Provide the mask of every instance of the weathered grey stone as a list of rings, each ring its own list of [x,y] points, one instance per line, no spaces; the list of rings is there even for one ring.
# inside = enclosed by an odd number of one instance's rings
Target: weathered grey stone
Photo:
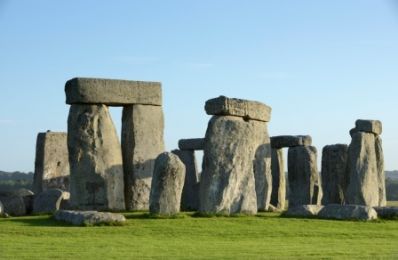
[[[122,146],[124,171],[126,208],[130,210],[149,210],[149,196],[151,188],[151,184],[154,167],[154,163],[157,156],[164,151],[164,142],[163,137],[164,123],[162,107],[158,106],[142,105],[135,105],[131,106],[127,106],[123,108],[122,125]]]
[[[25,188],[20,188],[18,189],[6,192],[2,192],[1,191],[0,196],[15,196],[20,197],[23,199],[25,207],[25,211],[24,215],[29,214],[32,212],[33,208],[34,193],[32,191]],[[14,201],[18,201],[20,200],[16,200]]]
[[[181,210],[186,211],[195,211],[199,209],[199,179],[197,165],[194,150],[173,150],[172,152],[178,156],[185,166],[186,172],[184,185],[182,193],[181,204]]]
[[[285,207],[286,193],[286,181],[284,165],[284,158],[282,149],[272,149],[271,163],[272,173],[272,188],[271,201],[270,203],[278,209],[282,211]]]
[[[383,207],[387,205],[386,192],[385,178],[384,163],[384,155],[382,145],[382,140],[380,136],[376,136],[375,139],[375,146],[377,165],[378,180],[379,200],[379,207]]]
[[[103,104],[111,106],[118,106],[138,104],[153,105],[162,105],[162,100],[161,83],[157,82],[132,81],[107,79],[89,78],[74,78],[66,82],[65,88],[66,96],[66,104]]]
[[[345,194],[344,194],[348,184],[347,168],[348,148],[347,144],[337,144],[335,145],[328,145],[323,148],[322,157],[322,174],[323,194],[322,205],[333,204],[345,204]]]
[[[390,219],[394,219],[398,218],[398,207],[374,207],[374,210],[377,212],[378,216],[378,217],[383,218]]]
[[[33,213],[52,213],[60,209],[61,202],[64,196],[64,192],[62,190],[58,189],[49,189],[47,190],[42,192],[35,197],[33,207]]]
[[[241,99],[229,98],[224,96],[220,96],[220,97],[208,100],[205,105],[205,110],[208,115],[231,116],[244,117],[247,121],[248,119],[269,122],[271,117],[272,108],[262,103],[255,101],[250,101]]]
[[[246,120],[242,118],[230,116],[213,116],[209,123],[206,134],[205,141],[203,163],[203,171],[201,175],[200,188],[200,211],[204,213],[217,214],[226,214],[226,215],[238,213],[251,214],[255,214],[258,208],[265,210],[268,208],[270,199],[272,184],[272,180],[270,165],[270,148],[267,127],[267,123],[254,120]]]
[[[356,121],[356,125],[355,129],[358,131],[363,132],[373,133],[377,135],[380,135],[382,132],[382,125],[381,121],[377,120],[362,120],[360,119]]]
[[[23,197],[9,193],[1,193],[0,196],[0,201],[2,202],[4,209],[4,214],[7,214],[13,216],[23,216],[27,214],[26,208]]]
[[[4,213],[4,207],[1,201],[0,202],[0,217],[4,215],[5,211]]]
[[[301,217],[306,218],[311,217],[315,217],[323,207],[324,206],[318,205],[298,205],[300,206],[289,207],[289,209],[287,211],[283,213],[283,216],[292,217]]]
[[[330,204],[325,206],[319,211],[318,216],[320,218],[330,219],[347,220],[372,220],[377,219],[378,216],[376,211],[371,207],[364,206],[360,205],[344,205],[334,204]]]
[[[64,210],[60,210],[55,212],[54,217],[56,220],[66,222],[77,226],[88,225],[109,224],[118,223],[122,223],[126,221],[125,217],[121,214],[111,213],[107,212],[89,211],[78,211]]]
[[[283,135],[281,136],[274,136],[270,138],[271,140],[271,147],[275,149],[285,148],[286,147],[305,146],[309,146],[312,144],[312,140],[311,136],[307,135],[299,135],[295,136],[287,135]]]
[[[112,121],[107,107],[104,105],[71,105],[68,121],[68,141],[69,159],[71,172],[70,179],[71,206],[76,209],[121,210],[125,210],[124,197],[124,184],[121,147]]]
[[[289,194],[289,207],[293,207],[301,205],[313,204],[320,205],[322,197],[322,191],[320,177],[317,168],[317,151],[315,147],[311,146],[298,146],[289,148],[288,153],[288,178],[290,191]]]
[[[180,150],[203,150],[204,148],[204,138],[195,138],[191,139],[183,139],[179,140],[178,145]]]
[[[51,132],[47,132],[45,133],[39,133],[37,137],[36,148],[35,170],[33,184],[33,189],[35,193],[39,193],[48,189],[55,188],[65,190],[69,190],[69,177],[70,173],[68,153],[67,142],[67,133]]]
[[[348,150],[348,170],[349,182],[346,193],[346,203],[351,204],[365,205],[373,207],[379,205],[379,183],[378,176],[377,159],[375,145],[375,135],[371,133],[359,132],[353,135],[351,143]]]
[[[165,152],[161,154],[156,158],[155,165],[154,174],[153,174],[150,197],[150,214],[169,215],[173,215],[180,212],[181,202],[181,197],[184,184],[185,174],[185,166],[178,156],[172,153]]]

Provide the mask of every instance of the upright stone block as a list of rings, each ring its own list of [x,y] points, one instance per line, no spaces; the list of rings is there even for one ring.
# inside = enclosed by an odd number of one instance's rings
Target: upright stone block
[[[199,208],[199,179],[197,165],[194,150],[173,150],[172,152],[178,156],[180,160],[184,163],[186,171],[184,185],[182,193],[181,204],[181,209],[184,211],[197,211]]]
[[[279,136],[275,136],[271,137],[271,147],[275,149],[279,149],[287,147],[304,146],[309,146],[312,144],[312,140],[311,136],[307,135],[299,135],[295,136],[287,135],[283,135]]]
[[[72,105],[70,109],[68,121],[68,141],[69,159],[71,172],[70,179],[70,201],[73,208],[84,210],[125,210],[123,189],[124,189],[122,157],[121,148],[116,131],[110,116],[107,106],[103,105]]]
[[[348,184],[347,168],[348,148],[347,144],[337,144],[335,145],[328,145],[323,148],[322,157],[322,174],[323,194],[322,205],[335,204],[345,204],[345,191]]]
[[[158,155],[164,151],[164,142],[163,137],[164,123],[162,107],[158,106],[144,105],[133,105],[123,107],[122,126],[122,143],[124,171],[126,208],[129,210],[149,210],[149,198],[154,167],[155,160]]]
[[[289,195],[289,207],[293,207],[301,205],[305,205],[309,204],[320,205],[322,196],[321,180],[317,168],[317,151],[315,147],[311,146],[299,146],[295,147],[289,148],[288,153],[288,176],[290,192]]]
[[[139,104],[162,106],[162,99],[161,84],[157,82],[131,81],[123,80],[104,79],[91,78],[74,78],[66,82],[65,88],[66,98],[66,104],[104,104],[110,106],[119,106]]]
[[[272,187],[271,204],[279,210],[283,210],[285,208],[286,194],[286,182],[283,151],[282,149],[272,149],[271,163],[272,173]]]
[[[47,132],[43,133],[39,133],[37,137],[36,147],[35,170],[33,184],[33,189],[36,194],[49,189],[56,188],[68,191],[69,189],[69,177],[70,173],[68,153],[67,142],[67,133],[51,132]]]
[[[379,207],[383,207],[387,205],[386,192],[386,186],[385,182],[386,182],[385,178],[384,163],[384,155],[382,145],[382,140],[380,136],[376,136],[375,139],[376,158],[377,162],[378,181],[379,197]]]
[[[178,145],[180,150],[203,150],[204,148],[204,138],[195,138],[191,139],[183,139],[179,140]]]

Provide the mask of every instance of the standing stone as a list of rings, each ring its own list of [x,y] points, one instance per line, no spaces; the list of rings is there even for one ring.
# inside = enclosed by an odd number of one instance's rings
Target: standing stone
[[[37,137],[36,149],[35,170],[33,184],[33,189],[35,193],[39,193],[48,189],[57,188],[64,190],[69,190],[69,177],[70,173],[68,153],[67,142],[67,133],[49,132],[44,133],[39,133]]]
[[[182,193],[181,204],[181,209],[184,211],[195,211],[199,209],[199,179],[197,165],[194,150],[174,150],[173,153],[177,155],[184,164],[186,169],[185,181]]]
[[[4,215],[4,207],[1,201],[0,202],[0,217]]]
[[[379,197],[379,206],[382,207],[387,205],[386,192],[385,178],[384,163],[384,155],[382,145],[382,140],[380,136],[376,136],[375,139],[376,158],[377,162],[378,181]]]
[[[284,165],[283,150],[281,149],[272,149],[271,165],[272,171],[272,187],[271,204],[279,210],[283,210],[285,208],[286,192],[286,181]]]
[[[164,142],[163,137],[164,123],[162,106],[140,105],[132,105],[123,108],[122,125],[122,143],[124,171],[126,208],[129,210],[148,210],[149,206],[149,197],[151,188],[151,184],[154,167],[154,163],[157,156],[164,151]]]
[[[124,189],[122,158],[121,148],[116,131],[110,116],[107,106],[103,105],[72,105],[70,109],[68,121],[68,141],[69,159],[71,172],[70,177],[70,203],[73,208],[84,210],[125,210],[123,189]]]
[[[317,168],[317,151],[315,147],[311,146],[299,146],[295,147],[289,148],[288,153],[288,178],[290,191],[289,194],[289,207],[311,204],[320,205],[322,196],[322,191],[320,177]]]
[[[323,148],[322,157],[322,174],[323,194],[322,205],[335,204],[345,204],[345,197],[344,193],[348,184],[347,171],[348,146],[344,144],[337,144],[335,145],[328,145]]]
[[[165,152],[161,154],[156,158],[154,171],[151,188],[150,199],[150,214],[169,215],[175,215],[180,211],[181,201],[181,197],[185,176],[185,165],[181,161],[178,156],[172,153]]]
[[[371,133],[357,132],[353,136],[348,152],[348,163],[349,183],[346,194],[346,200],[348,204],[355,204],[369,206],[379,206],[379,185],[377,159],[375,145],[375,135]]]
[[[219,214],[224,214],[228,215],[237,213],[254,214],[257,212],[257,201],[259,201],[259,207],[264,208],[269,205],[272,184],[263,182],[269,180],[270,170],[270,151],[269,139],[267,129],[267,123],[254,120],[248,120],[240,117],[232,116],[213,116],[209,123],[205,137],[205,141],[203,163],[203,171],[201,175],[200,188],[200,211],[204,213]],[[257,185],[255,182],[255,175],[258,179]],[[263,186],[263,190],[259,189]],[[256,197],[256,189],[258,193]]]

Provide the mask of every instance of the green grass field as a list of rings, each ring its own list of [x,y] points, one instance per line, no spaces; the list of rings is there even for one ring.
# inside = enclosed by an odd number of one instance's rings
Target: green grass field
[[[151,219],[144,213],[127,213],[128,222],[122,226],[73,227],[52,220],[50,216],[40,216],[0,219],[0,259],[148,259],[152,258],[163,259],[324,259],[398,259],[398,221],[382,220],[371,222],[339,221],[308,219],[280,218],[278,214],[264,213],[251,217],[224,217],[198,218],[184,213],[181,218],[171,219]]]

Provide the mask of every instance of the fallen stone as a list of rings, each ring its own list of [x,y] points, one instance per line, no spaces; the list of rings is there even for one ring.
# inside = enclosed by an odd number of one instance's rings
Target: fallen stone
[[[382,145],[382,140],[380,136],[376,136],[375,139],[375,143],[377,166],[378,187],[379,203],[379,207],[383,207],[387,205],[386,192],[386,186],[385,182],[386,182],[384,167],[384,155]]]
[[[203,171],[201,175],[200,188],[200,212],[207,214],[222,214],[226,215],[235,214],[256,214],[258,207],[266,210],[269,205],[272,183],[266,183],[271,175],[270,166],[270,153],[269,138],[267,132],[267,124],[263,122],[254,120],[245,120],[242,118],[230,116],[213,116],[209,123],[206,134],[205,141],[203,163]]]
[[[127,106],[123,108],[122,125],[122,143],[125,189],[125,196],[126,208],[129,210],[149,210],[149,197],[151,188],[151,184],[155,160],[160,153],[164,152],[164,140],[163,136],[164,126],[164,121],[162,107],[158,106],[142,105],[135,105],[131,106]]]
[[[39,133],[37,137],[36,147],[35,170],[33,184],[33,189],[35,193],[39,193],[48,189],[56,188],[64,190],[69,190],[69,177],[70,173],[68,153],[67,142],[67,133],[49,132],[44,133]]]
[[[203,150],[204,148],[204,138],[196,138],[192,139],[183,139],[179,140],[178,145],[180,150]]]
[[[279,149],[288,147],[303,146],[309,146],[312,144],[312,140],[311,136],[307,135],[289,136],[291,135],[284,135],[280,136],[274,136],[270,138],[271,142],[271,147],[275,149]]]
[[[172,153],[165,152],[159,155],[156,159],[154,172],[152,180],[152,186],[150,196],[150,214],[169,215],[174,215],[180,212],[181,202],[181,197],[184,184],[185,174],[185,165],[181,161],[178,156]]]
[[[356,121],[356,125],[355,129],[358,131],[363,132],[374,133],[372,134],[380,135],[382,132],[382,125],[381,121],[377,120],[362,120],[360,119]]]
[[[348,150],[348,169],[349,183],[346,192],[346,204],[352,204],[363,205],[372,207],[379,206],[379,183],[378,176],[377,159],[375,145],[375,135],[370,133],[359,132],[353,135],[351,143]]]
[[[184,163],[186,171],[184,186],[183,188],[181,202],[181,210],[186,211],[197,211],[199,208],[199,179],[197,165],[194,150],[173,150],[172,153],[176,154],[183,163]]]
[[[283,210],[285,208],[286,194],[286,181],[284,165],[283,150],[281,149],[272,149],[271,163],[272,173],[272,190],[271,199],[270,203],[274,206],[279,210]]]
[[[1,193],[0,196],[0,200],[2,203],[4,208],[4,212],[3,215],[6,214],[13,216],[25,216],[27,213],[26,208],[23,197],[7,193]]]
[[[374,209],[377,213],[378,217],[388,219],[394,219],[398,218],[398,207],[374,207]]]
[[[289,148],[288,153],[288,178],[290,191],[289,194],[289,207],[293,207],[301,205],[306,205],[311,204],[320,205],[322,197],[322,191],[320,177],[317,168],[317,151],[315,147],[311,146],[298,146]]]
[[[137,104],[162,106],[162,99],[161,84],[157,82],[131,81],[123,80],[104,79],[91,78],[74,78],[66,82],[65,88],[66,98],[66,104],[102,104],[110,106],[120,106]]]
[[[122,155],[121,148],[116,131],[110,116],[108,109],[105,105],[72,105],[70,109],[68,121],[68,144],[70,167],[71,172],[70,177],[70,184],[71,204],[74,209],[91,210],[125,210],[124,195],[124,183]]]
[[[60,210],[55,212],[54,217],[56,220],[66,222],[76,226],[91,225],[107,224],[122,223],[126,221],[125,217],[121,214],[105,212],[91,211],[78,211],[64,210]]]
[[[33,207],[33,213],[37,214],[46,213],[52,213],[60,209],[61,202],[64,197],[64,193],[62,190],[58,189],[49,189],[43,192],[42,192],[35,197]]]
[[[298,205],[300,206],[289,207],[289,208],[285,213],[284,211],[283,216],[292,217],[301,217],[305,218],[312,217],[318,216],[317,215],[323,207],[324,206],[318,205]]]
[[[345,194],[344,194],[348,184],[347,168],[348,148],[347,144],[337,144],[335,145],[328,145],[323,148],[322,157],[322,174],[323,194],[322,203],[323,205],[334,204],[345,204]]]
[[[371,207],[364,206],[360,205],[346,205],[331,204],[324,206],[319,212],[317,217],[326,219],[349,220],[372,220],[377,219],[378,216],[376,211]]]
[[[229,98],[224,96],[220,96],[220,97],[208,100],[205,105],[205,110],[208,115],[229,116],[233,116],[242,117],[248,120],[256,120],[260,121],[269,122],[271,117],[271,107],[259,102],[255,101],[250,101],[241,99]]]

